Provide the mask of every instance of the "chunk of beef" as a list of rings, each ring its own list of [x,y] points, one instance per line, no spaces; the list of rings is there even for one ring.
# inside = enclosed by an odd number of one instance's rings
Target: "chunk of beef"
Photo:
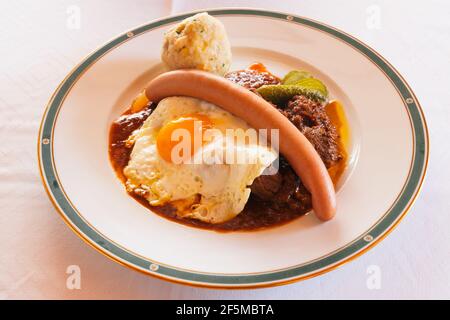
[[[292,210],[299,213],[305,213],[311,209],[311,195],[307,189],[305,188],[300,180],[284,157],[280,156],[280,160],[279,171],[274,175],[262,175],[256,178],[251,186],[252,193],[262,200],[267,202],[270,207],[277,210],[282,210],[287,207]]]
[[[283,181],[283,177],[279,171],[275,174],[271,175],[261,175],[255,179],[251,186],[251,191],[256,194],[261,198],[269,199],[273,197],[280,189]]]
[[[261,72],[254,70],[240,70],[231,72],[225,75],[225,78],[248,89],[253,89],[252,91],[264,85],[275,84],[280,84],[280,79],[273,75],[268,72]]]
[[[280,112],[288,118],[305,136],[312,144],[320,156],[326,167],[328,168],[334,165],[342,159],[338,144],[338,135],[336,129],[330,120],[325,110],[325,106],[319,102],[315,101],[304,96],[297,95],[299,96],[294,96]]]

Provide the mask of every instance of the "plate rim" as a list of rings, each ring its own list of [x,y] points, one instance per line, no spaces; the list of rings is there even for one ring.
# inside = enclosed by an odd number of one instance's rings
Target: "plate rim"
[[[44,111],[39,130],[37,145],[39,168],[41,179],[47,194],[55,208],[69,227],[82,239],[92,247],[112,260],[139,272],[172,282],[201,287],[231,289],[244,289],[276,286],[308,279],[330,271],[362,255],[384,239],[401,221],[412,206],[421,190],[428,166],[429,154],[429,132],[424,113],[416,96],[406,81],[392,65],[376,51],[356,38],[340,30],[313,19],[281,12],[262,9],[261,8],[223,8],[196,10],[157,19],[134,28],[113,38],[89,54],[67,74],[53,93]],[[412,126],[413,144],[413,156],[411,168],[403,188],[389,210],[372,226],[359,237],[333,252],[303,264],[282,269],[256,273],[236,274],[209,273],[187,270],[159,263],[137,255],[116,244],[91,226],[76,209],[62,189],[55,168],[53,157],[53,132],[56,119],[65,97],[87,69],[106,53],[134,37],[158,27],[181,20],[196,13],[205,11],[215,16],[237,15],[267,17],[295,23],[324,32],[345,43],[365,56],[381,70],[397,91],[405,106]],[[394,212],[401,199],[409,189],[410,194],[405,197],[406,202],[400,205],[398,212]],[[328,263],[331,259],[336,257],[335,261]],[[50,111],[54,112],[49,118]]]

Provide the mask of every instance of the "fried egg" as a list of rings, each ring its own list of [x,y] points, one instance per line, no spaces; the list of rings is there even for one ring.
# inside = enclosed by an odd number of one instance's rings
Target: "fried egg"
[[[141,195],[153,206],[172,205],[180,217],[197,219],[209,223],[221,223],[234,217],[242,211],[250,195],[250,185],[277,157],[276,151],[258,141],[250,141],[244,137],[250,128],[247,123],[219,107],[204,101],[187,97],[170,97],[162,100],[140,128],[130,136],[128,143],[134,144],[128,165],[123,169],[127,180],[126,185],[128,191]],[[187,149],[177,150],[180,140],[173,139],[178,129],[193,135],[200,133],[200,141],[190,142]],[[231,130],[238,134],[230,137],[227,133]],[[174,161],[174,154],[180,156],[181,161]],[[205,132],[217,132],[206,137]],[[236,161],[238,155],[242,161]]]

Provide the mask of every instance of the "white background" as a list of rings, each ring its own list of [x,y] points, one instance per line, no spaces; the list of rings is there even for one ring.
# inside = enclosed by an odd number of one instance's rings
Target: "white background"
[[[195,1],[131,0],[127,1],[85,0],[43,1],[0,1],[0,276],[0,299],[30,298],[35,299],[121,298],[148,299],[340,299],[383,298],[394,299],[417,298],[450,298],[450,142],[449,82],[450,66],[450,4],[446,1],[355,1],[308,0],[296,1]],[[286,12],[319,20],[352,34],[374,48],[396,67],[407,80],[419,98],[428,121],[431,139],[431,157],[427,176],[422,192],[413,208],[392,234],[366,254],[334,271],[310,280],[276,288],[237,291],[201,289],[174,284],[151,278],[116,264],[89,247],[67,227],[51,205],[40,182],[36,154],[36,142],[39,123],[46,104],[55,88],[76,63],[105,42],[120,33],[156,18],[195,9],[223,6],[258,7]],[[70,290],[66,287],[67,269],[72,264],[81,268],[81,289]],[[380,270],[380,288],[374,289],[369,285],[372,269]],[[80,10],[80,28],[75,30],[69,21],[74,8]]]

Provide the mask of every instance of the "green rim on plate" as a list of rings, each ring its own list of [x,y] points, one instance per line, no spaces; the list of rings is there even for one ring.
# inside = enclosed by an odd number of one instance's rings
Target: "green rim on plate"
[[[349,35],[321,23],[304,18],[275,12],[251,9],[218,9],[216,10],[207,10],[209,14],[217,16],[231,15],[260,16],[295,23],[319,30],[341,40],[360,52],[380,68],[395,86],[405,105],[411,121],[414,139],[414,150],[412,167],[403,190],[389,211],[374,225],[366,232],[349,244],[328,255],[304,264],[277,271],[242,275],[236,274],[216,274],[188,271],[165,265],[160,265],[116,245],[90,226],[73,207],[61,188],[55,169],[52,144],[53,132],[57,115],[66,95],[85,70],[106,53],[126,41],[130,38],[164,25],[179,21],[196,12],[192,12],[155,21],[130,31],[112,40],[91,54],[66,77],[54,94],[48,105],[41,124],[38,143],[38,156],[42,179],[50,198],[69,226],[82,238],[101,252],[116,261],[139,271],[169,280],[197,286],[242,288],[270,286],[308,278],[328,271],[366,251],[391,231],[409,209],[417,195],[425,175],[428,158],[428,139],[427,128],[423,113],[416,98],[407,84],[389,63],[373,50]]]

